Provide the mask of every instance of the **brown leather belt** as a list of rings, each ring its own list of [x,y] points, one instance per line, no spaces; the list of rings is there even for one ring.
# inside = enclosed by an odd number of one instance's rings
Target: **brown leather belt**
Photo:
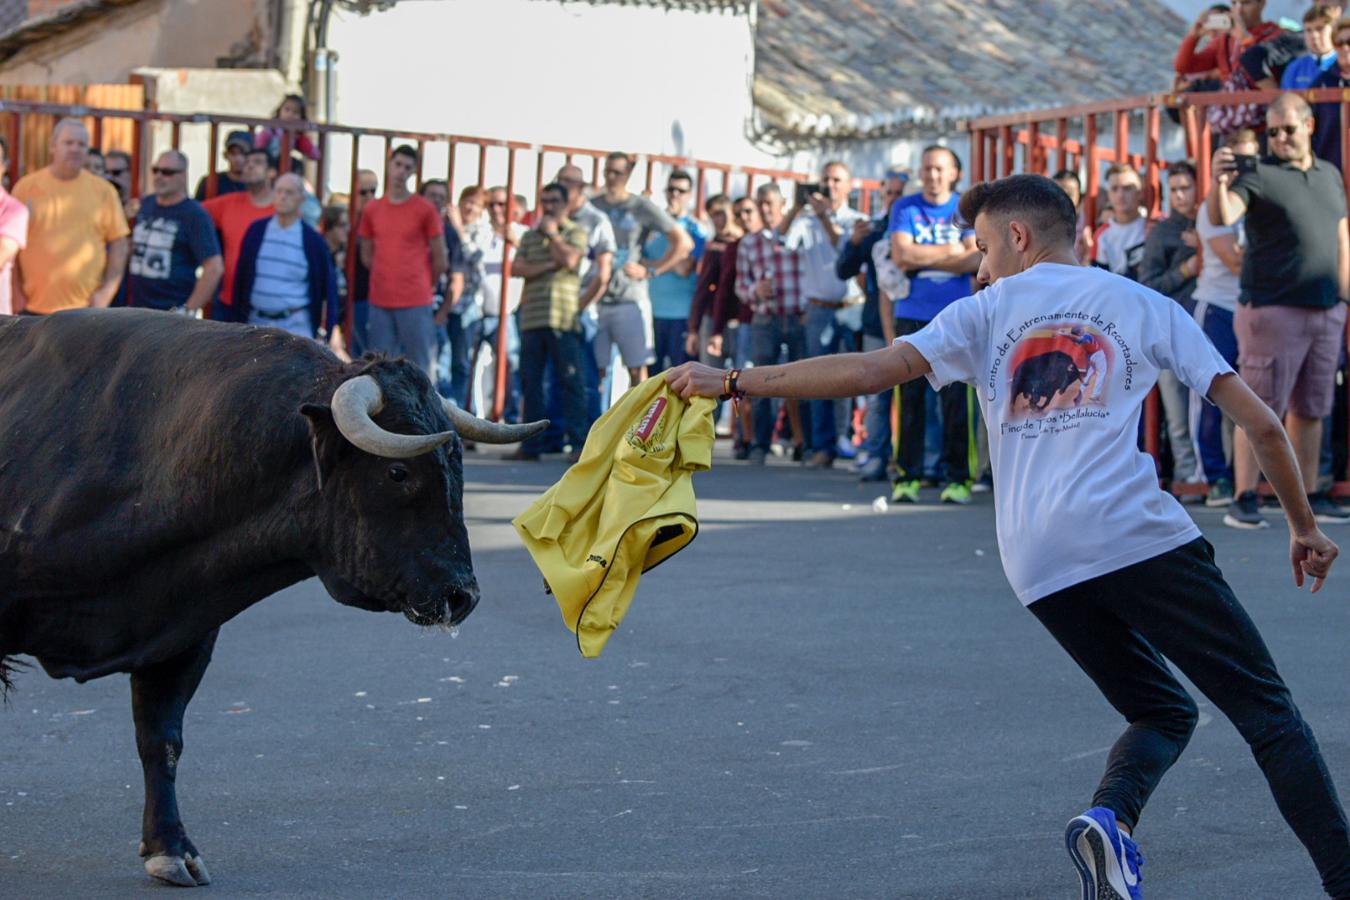
[[[851,304],[844,301],[832,301],[811,298],[807,299],[810,305],[831,309],[843,309]]]

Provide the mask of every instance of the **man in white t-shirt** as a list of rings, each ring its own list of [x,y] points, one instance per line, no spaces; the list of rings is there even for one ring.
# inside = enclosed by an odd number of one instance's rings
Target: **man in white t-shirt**
[[[1255,754],[1283,814],[1314,860],[1328,894],[1350,898],[1350,841],[1346,820],[1320,752],[1256,629],[1216,567],[1211,547],[1174,497],[1160,490],[1152,459],[1137,448],[1137,429],[1144,401],[1164,366],[1228,413],[1247,433],[1288,516],[1293,580],[1320,588],[1339,549],[1317,528],[1291,445],[1278,419],[1219,355],[1181,305],[1141,285],[1095,268],[1079,266],[1073,252],[1075,214],[1067,195],[1047,177],[1021,175],[975,186],[961,198],[961,219],[974,224],[983,290],[948,306],[925,327],[883,350],[726,372],[691,362],[666,374],[680,396],[840,397],[867,394],[926,375],[936,389],[957,381],[973,385],[989,426],[1000,549],[1006,575],[1018,596],[1131,724],[1112,748],[1091,808],[1070,821],[1065,840],[1087,897],[1139,898],[1139,851],[1130,835],[1150,794],[1184,748],[1198,719],[1196,704],[1164,663],[1165,656],[1232,720]],[[1096,400],[1077,401],[1085,369],[1079,337],[1090,333],[1106,357],[1105,386]]]
[[[1241,221],[1229,226],[1213,224],[1203,210],[1195,221],[1202,264],[1192,295],[1195,319],[1215,347],[1230,365],[1237,366],[1238,346],[1233,324],[1239,296],[1244,241]],[[1192,393],[1190,400],[1190,430],[1195,442],[1199,468],[1197,474],[1209,483],[1206,507],[1227,507],[1234,498],[1234,477],[1231,454],[1231,422],[1217,409]],[[1256,134],[1248,128],[1231,135],[1226,144],[1237,154],[1255,156],[1260,154]]]
[[[1148,221],[1140,204],[1142,183],[1138,172],[1127,164],[1117,163],[1107,170],[1107,181],[1110,212],[1107,222],[1098,230],[1094,239],[1093,264],[1137,281],[1138,268],[1143,256],[1148,227]]]

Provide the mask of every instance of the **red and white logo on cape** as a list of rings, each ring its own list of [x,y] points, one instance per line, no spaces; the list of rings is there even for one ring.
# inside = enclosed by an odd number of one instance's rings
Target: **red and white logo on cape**
[[[660,396],[648,408],[639,422],[634,436],[641,441],[647,441],[651,436],[668,404],[666,398]]]

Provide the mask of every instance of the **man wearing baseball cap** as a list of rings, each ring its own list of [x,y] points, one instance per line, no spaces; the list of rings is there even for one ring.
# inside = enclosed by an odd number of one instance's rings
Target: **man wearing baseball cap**
[[[242,179],[243,169],[247,152],[253,145],[252,138],[248,130],[237,130],[229,133],[225,141],[224,155],[229,170],[216,173],[216,189],[215,196],[246,190],[246,186]],[[209,175],[200,178],[193,197],[199,202],[208,198]]]

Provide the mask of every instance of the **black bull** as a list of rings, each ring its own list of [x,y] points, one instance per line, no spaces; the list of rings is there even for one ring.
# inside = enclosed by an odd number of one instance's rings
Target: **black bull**
[[[1012,399],[1014,403],[1019,396],[1026,396],[1031,409],[1037,413],[1046,408],[1056,394],[1066,389],[1082,377],[1082,373],[1069,355],[1060,351],[1050,351],[1027,358],[1017,365],[1012,378]]]
[[[375,358],[344,364],[317,343],[269,329],[219,324],[141,310],[85,310],[49,316],[0,319],[0,688],[9,691],[18,653],[33,656],[50,675],[83,681],[117,672],[130,672],[137,745],[146,783],[141,852],[150,875],[181,885],[205,884],[210,876],[178,817],[175,783],[183,714],[207,666],[219,627],[256,601],[316,574],[339,602],[371,610],[400,612],[419,625],[459,622],[479,599],[462,514],[462,437],[495,443],[519,440],[546,424],[501,427],[443,404],[425,374],[404,361]]]

